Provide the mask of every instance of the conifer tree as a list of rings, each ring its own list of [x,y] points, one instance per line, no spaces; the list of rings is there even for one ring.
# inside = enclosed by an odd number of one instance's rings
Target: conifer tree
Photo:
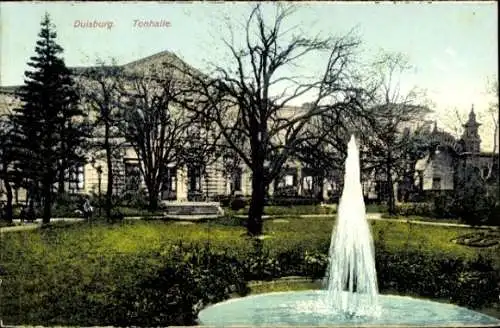
[[[12,119],[16,124],[20,164],[19,168],[25,179],[27,189],[40,195],[43,206],[43,223],[50,223],[51,207],[54,199],[53,194],[53,188],[63,171],[83,158],[80,147],[85,137],[85,132],[81,128],[83,113],[78,107],[78,97],[70,71],[66,66],[62,56],[63,48],[56,43],[56,31],[47,13],[41,23],[41,29],[35,49],[36,55],[30,58],[28,64],[30,68],[25,73],[25,81],[18,93],[23,105],[15,111]]]

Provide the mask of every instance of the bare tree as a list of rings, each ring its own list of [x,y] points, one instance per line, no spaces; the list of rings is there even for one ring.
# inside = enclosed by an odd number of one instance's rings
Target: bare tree
[[[451,133],[457,140],[461,138],[463,133],[463,125],[465,124],[466,118],[466,113],[460,112],[457,108],[453,108],[446,111],[446,113],[445,117],[446,121],[445,120],[444,124],[447,130],[451,132]]]
[[[197,94],[192,104],[186,104],[188,108],[216,124],[226,142],[252,171],[252,193],[247,228],[249,235],[256,236],[262,234],[262,217],[266,188],[279,174],[284,164],[295,152],[307,124],[312,117],[336,108],[356,108],[361,106],[360,97],[362,91],[353,84],[351,67],[355,50],[359,44],[358,40],[349,35],[338,38],[323,38],[292,34],[295,29],[287,30],[283,27],[287,20],[294,12],[293,8],[277,4],[275,15],[271,21],[267,20],[260,5],[255,5],[248,18],[244,30],[244,45],[240,48],[230,41],[225,40],[224,44],[230,53],[226,66],[216,66],[214,72],[208,76],[186,72],[190,79],[190,89]],[[287,73],[286,69],[294,70],[308,55],[322,55],[328,59],[323,71],[317,76],[310,78]],[[308,95],[312,100],[307,107],[294,108],[290,105],[299,100]]]
[[[401,89],[401,77],[410,67],[406,58],[400,54],[385,53],[374,63],[375,77],[380,80],[379,87],[375,93],[370,107],[372,116],[371,135],[369,146],[371,156],[366,157],[367,165],[385,176],[388,201],[388,209],[391,214],[395,214],[395,203],[394,182],[399,181],[409,169],[414,167],[416,161],[426,147],[425,139],[426,126],[422,123],[426,114],[430,112],[427,106],[423,106],[424,96],[414,88],[407,92]]]
[[[116,120],[118,113],[118,102],[120,97],[119,90],[120,78],[123,73],[122,68],[116,65],[106,66],[101,60],[97,66],[86,69],[78,73],[80,77],[80,86],[82,103],[87,105],[94,118],[94,131],[91,143],[96,152],[99,153],[104,150],[106,160],[107,172],[107,188],[105,204],[106,217],[110,220],[111,216],[114,177],[113,164],[113,159],[117,152],[121,146],[120,135],[116,125]]]
[[[311,119],[306,129],[296,152],[296,157],[317,173],[315,185],[320,187],[317,193],[322,193],[323,183],[324,178],[331,180],[330,184],[342,184],[341,178],[345,159],[347,155],[347,144],[351,135],[355,134],[360,145],[361,165],[365,163],[363,159],[364,150],[363,145],[367,144],[367,139],[369,136],[367,127],[371,125],[371,120],[370,113],[362,107],[344,107],[337,106]]]
[[[146,70],[129,72],[123,75],[122,82],[120,86],[121,110],[122,123],[120,126],[125,139],[134,149],[139,159],[140,165],[140,171],[144,179],[148,192],[150,210],[156,210],[158,206],[158,199],[164,180],[168,164],[173,163],[177,165],[182,164],[186,142],[193,136],[188,136],[188,129],[191,124],[187,112],[181,107],[174,105],[172,99],[177,99],[180,95],[179,80],[175,77],[173,72],[164,67],[156,67],[152,66]]]
[[[183,146],[182,161],[189,169],[198,171],[205,179],[205,185],[206,195],[198,195],[202,198],[209,199],[209,191],[208,182],[209,174],[208,169],[211,164],[215,164],[222,157],[223,153],[224,145],[220,143],[221,139],[221,135],[220,130],[216,128],[212,122],[207,120],[203,116],[195,115],[190,121],[187,131],[188,136],[187,141]]]
[[[498,102],[499,96],[498,76],[490,79],[488,83],[488,92],[490,96],[494,99],[491,101],[489,106],[488,113],[490,115],[494,130],[493,133],[493,143],[492,152],[496,154],[499,150],[498,139],[499,141],[499,118],[498,120],[499,106]]]
[[[498,101],[499,95],[498,78],[494,77],[488,80],[487,88],[487,92],[492,99],[490,102],[489,107],[485,114],[490,121],[493,128],[492,133],[493,142],[492,144],[491,159],[486,163],[487,167],[487,170],[481,170],[481,177],[484,182],[486,182],[491,179],[495,171],[495,164],[498,165],[498,151],[499,129],[498,110],[499,112]],[[497,187],[500,183],[500,176],[497,171]],[[496,169],[498,172],[498,167]]]

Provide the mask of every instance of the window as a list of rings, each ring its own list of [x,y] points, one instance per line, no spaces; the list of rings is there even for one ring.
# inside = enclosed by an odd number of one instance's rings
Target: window
[[[189,183],[189,191],[194,192],[201,191],[201,172],[200,168],[192,167],[188,169]]]
[[[432,185],[432,189],[435,190],[440,190],[441,188],[441,178],[439,177],[434,177],[433,180]]]
[[[312,190],[313,181],[313,177],[311,176],[305,176],[303,179],[303,189],[306,190]]]
[[[67,174],[66,176],[68,183],[68,187],[70,193],[75,193],[83,190],[84,188],[84,167],[85,166],[81,165],[69,169]]]
[[[162,191],[172,191],[172,192],[176,191],[177,181],[176,179],[177,171],[176,167],[166,167],[165,170],[163,182],[162,187]]]
[[[173,175],[169,178],[171,179],[171,183],[170,190],[172,191],[176,191],[177,181],[176,182],[176,177],[177,176]]]
[[[284,178],[285,182],[285,186],[293,186],[294,184],[294,176],[292,175],[286,175]]]
[[[490,172],[490,169],[487,167],[483,167],[483,178],[489,177],[488,176]]]
[[[138,164],[126,163],[125,166],[125,190],[128,191],[138,191],[140,188],[141,178],[140,174],[140,170]]]
[[[241,169],[237,169],[233,177],[233,186],[232,191],[241,191],[242,187],[242,173]]]

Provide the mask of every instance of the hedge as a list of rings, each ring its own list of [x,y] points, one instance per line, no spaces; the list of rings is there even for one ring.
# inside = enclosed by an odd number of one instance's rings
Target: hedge
[[[17,280],[18,287],[14,290],[5,285],[1,315],[5,318],[16,319],[18,324],[71,325],[155,326],[174,325],[194,325],[198,311],[204,306],[227,299],[234,292],[244,296],[248,289],[246,282],[250,280],[268,280],[291,275],[303,275],[317,279],[323,277],[328,259],[323,252],[302,252],[295,250],[281,253],[274,257],[266,253],[255,254],[242,261],[221,253],[215,253],[206,248],[181,247],[171,252],[164,264],[149,266],[137,256],[116,256],[104,266],[104,270],[98,270],[89,277],[82,279],[81,267],[69,266],[63,273],[43,275],[33,271],[31,278],[27,276]],[[447,299],[453,303],[475,308],[494,303],[499,295],[499,276],[487,260],[479,258],[472,262],[466,262],[461,259],[425,255],[418,253],[402,253],[390,254],[378,249],[376,261],[380,291],[389,290],[404,294],[414,294],[430,298]],[[138,272],[132,279],[119,276],[122,270]],[[19,297],[24,301],[21,305],[17,301]]]

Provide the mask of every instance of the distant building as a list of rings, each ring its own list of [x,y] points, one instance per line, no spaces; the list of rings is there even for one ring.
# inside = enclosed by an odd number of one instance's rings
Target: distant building
[[[456,182],[465,166],[471,166],[477,168],[486,185],[496,185],[499,172],[499,154],[491,152],[480,152],[481,139],[477,130],[481,124],[477,122],[474,110],[472,107],[467,122],[463,125],[464,129],[462,137],[458,140],[448,133],[441,131],[435,126],[432,133],[433,145],[426,157],[417,162],[416,171],[418,175],[417,181],[422,191],[426,192],[431,191],[449,191],[454,189]]]

